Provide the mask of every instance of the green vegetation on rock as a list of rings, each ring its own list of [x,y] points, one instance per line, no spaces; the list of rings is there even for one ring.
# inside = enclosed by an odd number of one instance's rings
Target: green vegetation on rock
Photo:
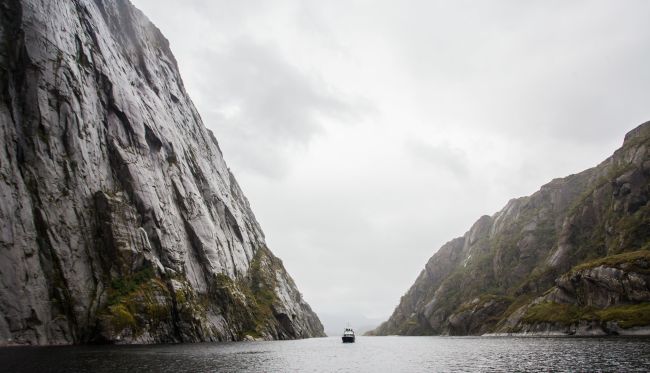
[[[594,311],[600,320],[605,321],[615,321],[621,328],[629,328],[639,326],[646,326],[650,325],[650,303],[640,303],[642,304],[626,305],[611,307],[602,310]]]
[[[154,272],[152,267],[147,267],[134,273],[114,278],[111,282],[108,291],[108,304],[111,305],[118,303],[124,298],[135,291],[144,283],[154,277]]]
[[[613,267],[628,270],[632,270],[639,273],[650,273],[650,250],[644,249],[605,257],[586,262],[576,266],[570,271],[573,273],[601,266]]]
[[[568,304],[562,304],[551,302],[544,302],[531,306],[527,311],[523,318],[523,321],[530,324],[537,323],[556,323],[564,325],[568,325],[586,319],[592,320],[594,318],[588,316],[592,315],[588,309],[582,309],[577,306]]]
[[[157,325],[171,320],[172,307],[169,292],[165,284],[158,278],[154,276],[153,268],[147,267],[131,274],[116,278],[111,281],[111,286],[108,290],[108,300],[106,308],[102,313],[104,318],[111,327],[113,333],[119,334],[128,330],[129,334],[136,336],[148,329],[152,329]]]
[[[582,321],[615,322],[620,328],[627,328],[650,325],[650,303],[645,303],[614,306],[602,309],[598,309],[591,307],[581,307],[570,304],[562,304],[551,302],[544,302],[530,307],[524,316],[522,320],[529,324],[540,323],[554,323],[564,325],[568,325],[575,324]]]
[[[274,317],[273,306],[277,299],[276,290],[277,282],[275,277],[282,264],[274,257],[266,247],[259,247],[252,260],[248,274],[245,278],[232,279],[224,274],[216,274],[212,288],[212,295],[220,304],[223,312],[238,326],[237,331],[239,339],[248,336],[259,338],[268,335],[276,322]]]

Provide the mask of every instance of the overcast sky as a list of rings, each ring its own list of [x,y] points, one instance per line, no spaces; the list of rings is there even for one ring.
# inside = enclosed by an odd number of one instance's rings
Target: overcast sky
[[[369,1],[288,1],[132,0],[165,34],[178,61],[185,84],[207,127],[213,130],[266,235],[269,246],[282,260],[316,313],[387,318],[430,257],[443,243],[464,233],[482,215],[496,213],[511,198],[531,194],[548,181],[596,165],[621,145],[624,133],[650,118],[650,1]]]

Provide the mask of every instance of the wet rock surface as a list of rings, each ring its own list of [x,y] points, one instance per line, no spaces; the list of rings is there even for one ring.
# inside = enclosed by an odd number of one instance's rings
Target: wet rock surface
[[[646,254],[650,252],[650,122],[646,122],[628,133],[621,148],[598,166],[570,176],[552,181],[532,195],[511,200],[502,210],[491,216],[482,216],[464,236],[453,240],[441,247],[431,258],[413,285],[402,298],[391,317],[370,334],[383,335],[475,334],[525,332],[572,334],[632,334],[647,333],[643,326],[650,325],[650,297]],[[570,317],[566,317],[556,322],[552,316],[555,311],[568,313]],[[595,266],[585,265],[599,258],[610,258]]]
[[[205,126],[185,90],[167,40],[144,15],[126,0],[7,0],[0,5],[0,253],[0,343],[53,344],[95,342],[175,342],[261,338],[298,338],[324,335],[322,325],[301,296],[281,262],[266,248],[263,234],[242,191],[224,161],[217,139]]]

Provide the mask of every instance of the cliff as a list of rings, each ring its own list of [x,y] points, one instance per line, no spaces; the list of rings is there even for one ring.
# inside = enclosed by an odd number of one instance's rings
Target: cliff
[[[379,335],[399,334],[410,335],[473,335],[489,333],[583,334],[627,334],[648,333],[650,324],[650,176],[650,121],[627,133],[623,146],[598,166],[568,177],[551,181],[531,196],[510,200],[503,209],[492,216],[482,216],[464,236],[448,242],[433,255],[413,285],[403,297],[390,318],[370,334]]]
[[[242,191],[224,161],[217,139],[205,126],[185,90],[167,40],[142,13],[125,0],[8,0],[0,2],[0,243],[0,344],[57,344],[103,342],[144,343],[237,340],[253,338],[282,339],[324,336],[321,322],[306,303],[280,261],[267,249],[263,234]]]

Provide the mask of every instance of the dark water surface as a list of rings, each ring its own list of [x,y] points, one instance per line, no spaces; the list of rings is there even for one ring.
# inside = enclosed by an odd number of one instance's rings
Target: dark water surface
[[[520,338],[498,337],[357,337],[357,344],[343,344],[338,337],[291,341],[141,346],[38,347],[20,347],[0,348],[0,372],[247,372],[397,372],[466,371],[604,371],[610,372],[650,371],[650,338]]]

